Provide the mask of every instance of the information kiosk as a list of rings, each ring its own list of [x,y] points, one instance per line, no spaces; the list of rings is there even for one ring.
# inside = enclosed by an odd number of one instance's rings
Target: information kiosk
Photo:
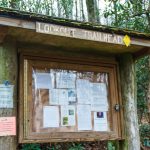
[[[119,150],[125,149],[134,150],[139,150],[140,146],[136,104],[136,89],[134,64],[136,59],[145,55],[150,54],[150,35],[142,33],[91,24],[78,22],[29,13],[21,12],[1,7],[0,12],[0,117],[0,137],[0,145],[0,149],[8,149],[15,150],[18,143],[33,143],[83,141],[90,141],[115,140],[118,144]]]
[[[20,73],[21,77],[20,98],[24,95],[20,104],[20,110],[21,118],[20,123],[25,126],[20,126],[21,132],[21,139],[25,142],[35,139],[42,142],[61,141],[76,141],[84,139],[89,140],[104,139],[102,140],[111,139],[122,139],[121,124],[121,112],[120,108],[121,104],[119,92],[119,87],[117,79],[119,79],[117,69],[118,69],[117,62],[113,60],[108,64],[106,60],[90,59],[81,59],[73,57],[61,57],[53,56],[47,57],[23,55],[21,59]]]

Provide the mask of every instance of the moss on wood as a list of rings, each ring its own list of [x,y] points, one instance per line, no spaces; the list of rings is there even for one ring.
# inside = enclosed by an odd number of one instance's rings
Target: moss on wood
[[[101,25],[99,24],[87,22],[81,22],[73,20],[67,19],[58,18],[45,15],[33,13],[22,11],[12,9],[1,7],[0,8],[0,16],[9,17],[11,17],[16,18],[29,20],[34,21],[41,21],[47,23],[52,23],[61,25],[65,25],[78,28],[93,30],[98,31],[110,33],[123,34],[123,35],[128,34],[130,36],[137,37],[141,38],[150,39],[150,34],[146,33],[138,32],[139,31],[128,30],[126,29],[113,27]]]
[[[5,117],[16,116],[17,108],[17,78],[18,73],[17,71],[18,67],[17,60],[17,51],[15,47],[15,43],[14,42],[10,42],[10,39],[6,39],[8,40],[3,43],[4,44],[0,44],[0,84],[1,84],[6,80],[8,80],[13,86],[14,84],[14,91],[13,96],[14,100],[14,104],[13,108],[1,108],[0,111],[0,117]],[[0,150],[16,150],[17,144],[17,137],[15,136],[2,136],[4,137],[0,137]]]

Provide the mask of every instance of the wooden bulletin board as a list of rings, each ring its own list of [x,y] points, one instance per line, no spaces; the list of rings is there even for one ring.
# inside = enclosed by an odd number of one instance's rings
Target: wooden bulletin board
[[[116,111],[114,108],[116,104],[120,104],[118,85],[117,64],[116,62],[108,63],[92,60],[74,59],[54,57],[45,57],[31,56],[26,54],[21,56],[20,75],[20,103],[19,107],[20,113],[19,125],[20,131],[19,141],[22,143],[31,142],[51,142],[74,141],[83,141],[117,139],[122,139],[121,124],[121,111]]]

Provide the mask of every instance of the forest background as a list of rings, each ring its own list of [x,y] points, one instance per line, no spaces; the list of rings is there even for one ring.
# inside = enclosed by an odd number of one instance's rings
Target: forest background
[[[116,29],[119,28],[137,31],[141,32],[150,33],[150,0],[0,0],[0,7],[4,7],[14,9],[18,11],[22,11],[31,12],[37,14],[41,14],[53,17],[63,18],[73,20],[84,22],[87,22],[91,24],[95,24],[115,27]],[[137,96],[137,107],[139,123],[141,138],[141,145],[145,144],[144,142],[146,138],[150,138],[150,108],[148,108],[150,101],[150,56],[146,56],[136,61],[135,65],[136,69]],[[72,143],[62,144],[64,143],[50,145],[48,144],[30,144],[20,145],[18,149],[27,150],[66,150],[71,150],[96,149],[94,150],[102,149],[115,150],[116,145],[112,142],[98,142],[90,143],[92,142],[80,143]]]

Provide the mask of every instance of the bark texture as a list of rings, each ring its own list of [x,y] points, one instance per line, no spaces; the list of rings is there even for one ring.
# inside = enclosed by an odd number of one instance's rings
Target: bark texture
[[[94,1],[92,0],[86,0],[87,9],[88,15],[88,21],[94,22],[95,20],[95,16],[94,5]]]
[[[136,92],[135,73],[135,67],[133,59],[131,54],[123,54],[120,58],[120,70],[121,82],[122,98],[124,109],[124,115],[125,133],[125,141],[122,146],[122,150],[140,150],[140,145],[139,128],[138,124],[137,107]]]

